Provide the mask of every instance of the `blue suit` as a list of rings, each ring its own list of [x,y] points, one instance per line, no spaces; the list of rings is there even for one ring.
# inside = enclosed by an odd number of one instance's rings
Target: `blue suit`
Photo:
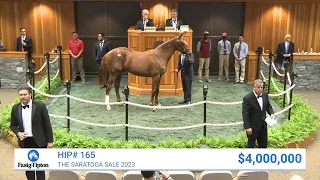
[[[191,53],[190,58],[190,60],[188,60],[184,57],[187,55],[183,54],[180,54],[178,58],[179,60],[178,66],[177,69],[182,72],[181,73],[182,84],[184,93],[184,103],[191,102],[191,93],[192,81],[194,73],[194,67],[193,69],[194,59],[194,55],[195,54]]]
[[[105,39],[102,47],[102,51],[100,48],[100,43],[102,42],[95,42],[93,52],[93,56],[94,56],[97,63],[100,64],[103,57],[103,56],[111,50],[111,43],[108,41],[106,40]]]

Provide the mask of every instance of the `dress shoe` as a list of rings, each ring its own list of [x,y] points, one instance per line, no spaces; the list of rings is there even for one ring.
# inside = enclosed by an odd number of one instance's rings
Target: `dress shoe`
[[[210,83],[213,82],[209,79],[205,80]]]
[[[182,101],[182,102],[177,103],[179,104],[186,104],[188,102],[186,101]]]
[[[197,82],[201,83],[204,81],[200,80]]]
[[[238,84],[240,82],[235,81],[237,82],[234,82],[234,84]]]

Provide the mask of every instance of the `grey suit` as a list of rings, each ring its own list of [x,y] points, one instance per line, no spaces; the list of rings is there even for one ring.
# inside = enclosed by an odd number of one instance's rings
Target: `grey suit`
[[[135,29],[137,30],[141,30],[144,31],[144,26],[143,21],[141,18],[138,22],[137,20],[137,24]],[[150,26],[150,27],[154,26],[154,24],[153,20],[148,18],[148,20],[146,24],[146,26]]]
[[[182,83],[184,94],[184,102],[191,102],[191,93],[192,81],[194,73],[194,69],[193,67],[194,61],[194,57],[193,53],[192,52],[190,56],[190,60],[185,59],[185,55],[180,54],[178,59],[179,59],[178,67],[176,68],[180,71],[181,69],[181,75]]]

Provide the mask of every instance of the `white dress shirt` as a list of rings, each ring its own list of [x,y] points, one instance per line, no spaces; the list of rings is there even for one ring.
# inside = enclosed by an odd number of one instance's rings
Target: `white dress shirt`
[[[285,44],[285,52],[287,55],[288,52],[289,44],[290,43],[286,41]]]
[[[176,30],[177,26],[177,19],[172,19],[172,25]]]
[[[261,111],[263,108],[263,100],[262,95],[261,93],[261,97],[257,98],[259,96],[253,91],[254,94],[260,106]]]
[[[181,57],[181,64],[183,67],[184,64],[185,54],[182,54]]]
[[[22,118],[24,130],[24,132],[27,137],[31,137],[33,136],[32,131],[32,120],[31,118],[32,114],[31,116],[32,110],[32,100],[30,100],[29,104],[28,102],[29,108],[28,107],[24,108],[22,108]],[[26,106],[25,105],[21,103],[22,106]]]

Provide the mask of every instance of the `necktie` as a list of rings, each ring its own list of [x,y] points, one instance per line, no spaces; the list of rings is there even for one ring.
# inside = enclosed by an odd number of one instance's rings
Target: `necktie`
[[[24,41],[24,37],[21,37],[21,41],[22,51],[24,51],[24,44],[23,46]]]
[[[101,40],[100,45],[100,50],[102,53],[103,42]]]
[[[262,95],[259,96],[258,94],[257,98],[258,100],[261,96],[262,99]]]
[[[288,52],[288,43],[285,43],[286,47],[286,55]]]
[[[25,107],[29,108],[29,105],[22,106],[23,109],[27,108]]]
[[[224,41],[223,40],[224,44],[224,54],[226,55],[227,54],[226,47],[226,42]]]
[[[239,43],[239,44],[237,55],[239,59],[240,57],[241,45],[241,43]]]
[[[176,26],[176,19],[173,20],[173,21]]]

